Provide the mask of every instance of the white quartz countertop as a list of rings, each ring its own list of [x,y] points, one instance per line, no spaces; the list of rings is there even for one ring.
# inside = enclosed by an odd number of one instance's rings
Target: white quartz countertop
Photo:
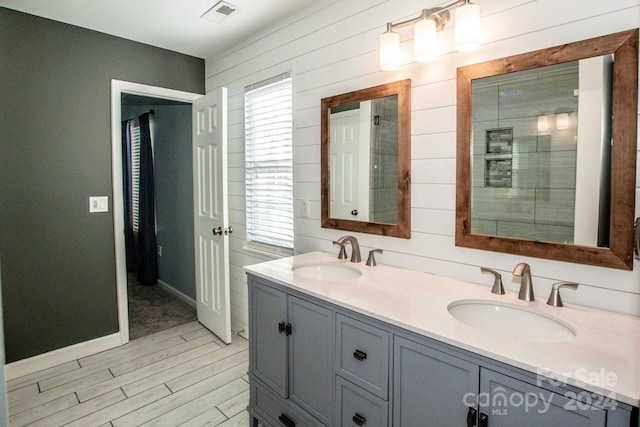
[[[546,305],[546,294],[533,302],[518,301],[516,293],[497,295],[491,293],[489,288],[440,276],[382,265],[367,267],[364,262],[354,263],[337,259],[336,255],[322,252],[313,252],[244,267],[246,271],[317,298],[408,330],[537,374],[593,392],[636,407],[640,406],[640,318],[572,305],[559,308]],[[468,299],[495,301],[532,309],[557,318],[569,325],[577,335],[568,341],[549,343],[528,340],[525,329],[521,338],[509,338],[465,324],[452,316],[447,309],[451,302]],[[292,266],[307,263],[345,263],[362,271],[361,277],[345,281],[323,281],[307,279],[292,271]]]

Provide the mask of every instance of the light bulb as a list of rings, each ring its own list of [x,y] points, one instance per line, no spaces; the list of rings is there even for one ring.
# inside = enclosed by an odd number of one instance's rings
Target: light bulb
[[[548,120],[547,116],[541,115],[543,116],[538,116],[537,121],[537,128],[538,132],[544,132],[548,130]]]
[[[380,69],[384,71],[390,71],[398,69],[400,64],[400,39],[398,34],[389,29],[389,30],[382,34],[379,39],[379,55]]]
[[[569,125],[569,114],[565,113],[560,113],[556,115],[556,128],[560,130],[564,129],[568,129]]]
[[[455,26],[455,35],[456,49],[459,51],[464,52],[477,49],[480,45],[481,34],[480,21],[480,9],[478,5],[469,3],[466,3],[455,10],[455,17],[456,21]]]
[[[426,62],[432,59],[436,56],[437,52],[436,25],[435,21],[428,19],[421,19],[414,24],[414,59],[418,62]]]

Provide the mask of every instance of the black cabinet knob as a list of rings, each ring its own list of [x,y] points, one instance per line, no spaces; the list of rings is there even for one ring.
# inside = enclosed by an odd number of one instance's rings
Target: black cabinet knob
[[[366,418],[363,416],[357,413],[356,412],[352,418],[353,422],[359,426],[362,426],[366,424]]]
[[[476,422],[477,411],[476,408],[470,407],[468,408],[467,421],[467,427],[474,427]]]
[[[367,355],[366,353],[356,349],[353,354],[353,357],[358,360],[361,361],[367,359]]]
[[[280,334],[284,333],[285,331],[285,323],[286,322],[282,321],[278,324],[278,330]]]
[[[278,418],[284,426],[289,427],[295,427],[296,424],[284,414],[281,414]]]
[[[292,335],[292,325],[289,323],[287,323],[285,327],[285,335],[288,336]]]
[[[478,427],[488,427],[488,417],[486,414],[482,413],[480,413],[480,414],[478,417]]]

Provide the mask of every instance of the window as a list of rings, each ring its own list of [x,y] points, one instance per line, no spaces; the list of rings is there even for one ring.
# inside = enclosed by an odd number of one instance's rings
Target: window
[[[249,86],[245,88],[245,163],[246,185],[246,224],[248,247],[282,255],[292,255],[294,240],[293,229],[293,161],[292,150],[293,92],[291,75],[289,73]]]
[[[140,189],[140,130],[139,121],[136,119],[128,122],[131,145],[131,185],[132,205],[131,209],[132,221],[132,226],[134,233],[138,233],[139,227],[139,211]]]
[[[137,234],[139,230],[140,222],[140,170],[141,148],[141,132],[139,117],[127,121],[127,130],[129,137],[131,149],[130,167],[131,177],[131,219],[133,231]],[[152,151],[152,157],[153,155],[155,123],[153,119],[153,110],[150,111],[149,122]]]

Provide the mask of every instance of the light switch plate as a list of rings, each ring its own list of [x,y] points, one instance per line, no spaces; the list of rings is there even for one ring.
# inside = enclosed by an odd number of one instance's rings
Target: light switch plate
[[[301,210],[300,214],[302,218],[309,218],[310,216],[310,209],[309,205],[310,201],[307,199],[302,199],[301,202]]]
[[[108,205],[108,196],[98,196],[94,197],[89,197],[89,213],[105,212],[109,212]]]

